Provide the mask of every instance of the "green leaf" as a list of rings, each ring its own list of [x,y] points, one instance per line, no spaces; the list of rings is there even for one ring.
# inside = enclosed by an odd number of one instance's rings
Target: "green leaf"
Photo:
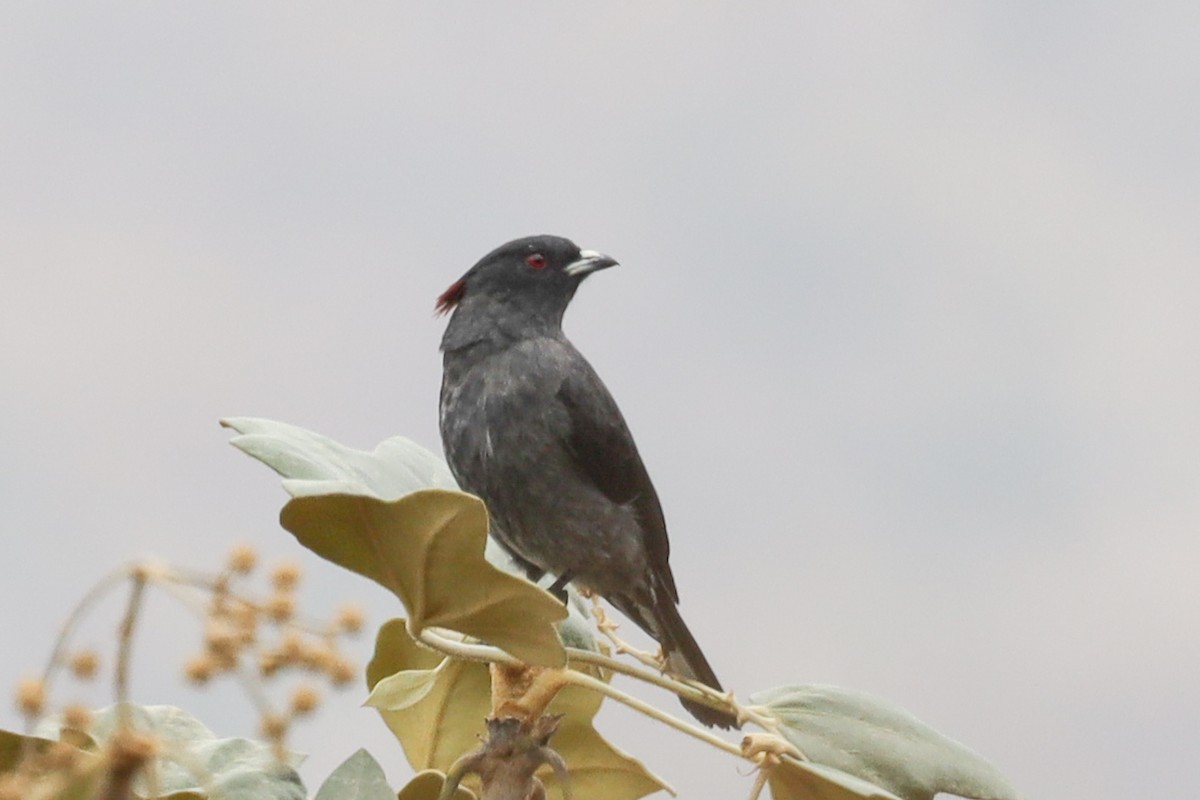
[[[768,767],[768,782],[773,800],[900,800],[895,795],[869,782],[831,767],[813,762],[800,761],[785,755],[778,764]]]
[[[491,709],[491,679],[486,665],[453,659],[443,660],[440,655],[418,646],[408,634],[403,620],[391,620],[380,627],[374,655],[367,668],[368,685],[376,689],[392,675],[413,673],[412,685],[433,676],[431,686],[421,685],[422,697],[395,710],[379,709],[380,715],[400,742],[413,769],[447,770],[458,757],[475,749],[486,730],[484,722]],[[636,759],[612,746],[595,729],[592,721],[604,698],[582,687],[569,686],[562,689],[547,709],[548,714],[565,714],[550,745],[566,760],[575,797],[602,797],[608,800],[633,800],[670,787]],[[550,797],[559,796],[557,779],[548,767],[539,776],[546,785]],[[425,673],[420,679],[414,673]]]
[[[438,800],[445,781],[445,773],[433,769],[420,771],[398,794],[397,800]],[[476,795],[461,785],[456,788],[451,800],[476,800]]]
[[[434,489],[414,492],[390,503],[362,495],[325,495],[293,498],[281,511],[281,524],[318,555],[369,578],[395,593],[410,614],[410,624],[416,632],[428,626],[448,628],[493,644],[526,663],[555,667],[565,663],[565,652],[552,624],[568,616],[565,607],[553,597],[525,580],[496,568],[483,558],[487,527],[487,514],[480,499],[460,492]]]
[[[238,432],[230,443],[282,474],[284,489],[297,498],[354,495],[393,501],[427,489],[452,489],[457,488],[447,465],[438,456],[403,437],[390,437],[370,452],[352,449],[324,436],[287,424],[259,418],[238,417],[222,420],[222,425]],[[561,604],[552,612],[545,600],[526,600],[475,614],[475,632],[445,624],[450,628],[475,635],[531,663],[562,664],[561,648],[540,623],[562,619]],[[479,563],[478,553],[455,553],[453,562],[438,564],[440,594],[435,601],[455,606],[459,587],[483,578],[473,595],[478,598],[485,590],[529,594],[525,589],[515,590],[512,581],[497,582]],[[355,542],[342,549],[346,561],[313,547],[319,554],[361,574],[368,574],[354,565],[370,565],[371,532],[359,531]],[[524,578],[495,541],[485,536],[486,547],[478,546],[473,532],[467,539],[471,549],[482,550],[483,558],[525,585]],[[595,638],[585,618],[581,626],[577,614],[559,625],[573,646],[596,649]],[[407,553],[396,547],[395,556],[408,561],[408,583],[419,583],[423,553]],[[436,624],[428,621],[426,609],[408,604],[420,599],[419,592],[408,599],[401,595],[414,625]],[[462,513],[486,533],[486,521],[477,524],[478,511],[467,509]],[[451,566],[462,567],[447,583],[440,576]],[[368,575],[394,591],[397,587]],[[383,537],[391,535],[386,531],[376,532]],[[469,501],[457,501],[466,508]]]
[[[782,735],[815,763],[833,768],[884,788],[905,800],[929,800],[940,791],[975,800],[1015,800],[1017,793],[994,766],[965,746],[941,734],[901,708],[863,693],[822,685],[780,687],[753,695],[750,699],[779,721]],[[870,794],[845,795],[865,798]]]
[[[434,687],[442,670],[451,660],[445,658],[436,668],[427,670],[402,670],[380,680],[371,691],[363,705],[387,711],[398,711],[410,707],[425,698]]]
[[[28,755],[44,753],[48,748],[54,745],[54,741],[46,738],[25,735],[5,730],[0,730],[0,773],[7,772],[13,770],[19,761]]]
[[[321,786],[314,800],[392,800],[395,796],[379,763],[364,749],[359,749],[334,770]]]
[[[547,714],[564,714],[550,745],[566,760],[572,791],[576,797],[601,797],[607,800],[634,800],[662,790],[674,795],[673,788],[647,768],[643,762],[617,748],[601,736],[594,726],[594,718],[604,698],[600,695],[580,686],[569,686],[562,689],[547,709]],[[561,787],[557,777],[549,767],[545,767],[537,774],[546,786],[549,797],[560,796]]]
[[[168,706],[143,706],[127,703],[123,707],[133,729],[151,735],[158,740],[160,756],[151,761],[153,780],[141,773],[135,782],[135,790],[143,797],[150,796],[152,786],[165,798],[177,799],[214,797],[223,800],[303,800],[307,796],[301,780],[290,764],[278,761],[269,745],[242,738],[218,739],[211,731],[184,710]],[[102,748],[122,720],[117,705],[95,712],[88,732]],[[290,760],[298,764],[300,757],[292,756]]]
[[[91,800],[96,797],[98,788],[102,783],[107,772],[106,765],[99,757],[65,743],[38,736],[28,736],[0,729],[0,774],[14,771],[22,761],[44,755],[52,748],[66,748],[72,755],[73,765],[71,769],[61,768],[43,769],[33,774],[36,778],[36,790],[30,796],[32,800]],[[26,763],[23,768],[30,769],[30,765]]]
[[[491,704],[490,676],[486,664],[450,659],[438,673],[438,679],[419,701],[398,710],[378,710],[385,723],[400,742],[413,769],[448,769],[459,756],[475,748],[486,731],[484,720],[489,715]],[[433,671],[444,661],[441,655],[417,645],[407,632],[404,620],[392,619],[378,630],[374,655],[367,667],[367,684],[373,689],[389,676],[405,671]]]

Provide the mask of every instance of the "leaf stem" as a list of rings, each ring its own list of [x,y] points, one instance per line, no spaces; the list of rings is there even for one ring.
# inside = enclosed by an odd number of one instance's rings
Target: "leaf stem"
[[[484,663],[495,663],[518,667],[524,663],[500,649],[493,646],[453,640],[429,628],[423,628],[415,632],[411,626],[411,620],[406,620],[406,625],[409,635],[419,642],[446,655],[466,660]]]
[[[685,722],[675,717],[585,673],[568,669],[563,677],[565,682],[585,687],[611,698],[675,729],[738,757],[742,756],[741,748],[705,730]]]
[[[598,666],[661,688],[687,699],[709,704],[715,703],[715,707],[722,708],[730,705],[739,719],[743,709],[730,696],[718,693],[701,684],[685,683],[660,673],[622,662],[600,653],[581,649],[567,647],[567,651],[569,660]]]
[[[758,800],[767,782],[768,776],[768,772],[760,767],[757,772],[750,796],[748,800]]]
[[[577,670],[565,670],[564,680],[607,696],[675,729],[738,757],[742,756],[741,748],[708,731],[687,723],[604,682]],[[682,683],[638,667],[625,664],[602,654],[576,648],[566,648],[569,658],[576,662],[596,665],[668,690],[678,695],[688,695],[690,699],[713,699],[692,685]],[[522,663],[498,648],[487,645],[455,641],[429,629],[423,629],[418,632],[408,631],[413,638],[425,645],[446,655],[471,661],[517,665]],[[743,707],[730,703],[739,714]]]

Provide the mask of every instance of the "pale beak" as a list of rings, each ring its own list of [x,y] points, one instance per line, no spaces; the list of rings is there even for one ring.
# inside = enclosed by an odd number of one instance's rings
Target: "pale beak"
[[[583,276],[599,270],[617,265],[617,261],[611,257],[591,250],[581,250],[579,258],[564,267],[564,272],[571,276]]]

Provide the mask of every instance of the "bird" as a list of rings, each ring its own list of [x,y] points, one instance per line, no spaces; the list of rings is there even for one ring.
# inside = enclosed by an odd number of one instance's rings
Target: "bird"
[[[482,499],[489,513],[492,535],[532,580],[554,575],[553,592],[563,599],[569,582],[607,600],[662,646],[666,671],[722,692],[721,684],[678,610],[679,594],[669,562],[669,541],[662,506],[622,413],[598,374],[562,332],[562,317],[580,284],[592,273],[617,265],[617,260],[558,236],[538,235],[513,240],[489,252],[436,299],[435,312],[451,314],[441,342],[443,369],[438,422],[448,464],[460,488]],[[733,714],[685,699],[684,707],[705,726],[738,727]]]

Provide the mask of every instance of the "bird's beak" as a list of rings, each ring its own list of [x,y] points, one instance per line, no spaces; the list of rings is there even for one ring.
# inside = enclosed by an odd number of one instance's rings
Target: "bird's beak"
[[[591,250],[581,250],[579,258],[564,267],[564,272],[568,275],[581,277],[599,270],[617,265],[617,261],[611,257]]]

